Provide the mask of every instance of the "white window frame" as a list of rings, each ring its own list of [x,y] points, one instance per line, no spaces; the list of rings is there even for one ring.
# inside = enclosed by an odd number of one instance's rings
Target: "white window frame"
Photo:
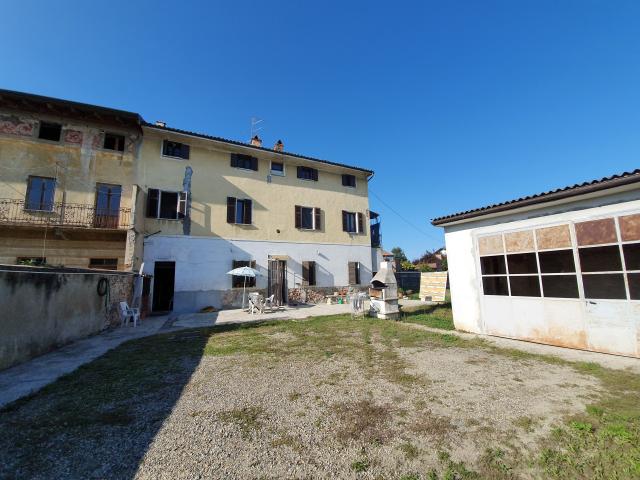
[[[183,220],[179,216],[181,203],[185,203],[185,217],[186,215],[186,209],[188,201],[189,192],[183,191],[163,190],[157,187],[158,193],[159,191],[156,212],[156,216],[151,218],[158,220]],[[176,218],[170,218],[160,217],[161,204],[162,200],[162,193],[169,193],[177,195],[176,214]],[[183,194],[185,198],[181,198]]]
[[[300,222],[301,222],[300,230],[311,231],[315,231],[316,229],[316,212],[317,208],[315,207],[310,207],[300,205],[301,210]],[[311,210],[312,220],[312,224],[311,228],[304,227],[302,224],[303,224],[303,214],[302,209],[309,209]]]
[[[348,231],[345,233],[354,234],[358,234],[363,233],[359,230],[358,219],[358,212],[354,212],[345,210],[346,213],[354,216],[354,220],[355,230],[353,231]],[[363,228],[364,226],[364,216],[363,218]]]
[[[272,166],[275,160],[271,160],[270,165],[270,175],[279,176],[283,177],[286,176],[286,166],[284,162],[280,162],[276,161],[275,163],[279,163],[282,164],[283,168],[282,172],[272,170]]]
[[[253,199],[249,198],[236,198],[235,207],[235,220],[234,225],[253,225]],[[244,221],[244,216],[247,201],[251,202],[251,223],[239,222],[237,221],[238,217],[239,210],[238,205],[241,201],[243,205],[242,213],[242,217]]]

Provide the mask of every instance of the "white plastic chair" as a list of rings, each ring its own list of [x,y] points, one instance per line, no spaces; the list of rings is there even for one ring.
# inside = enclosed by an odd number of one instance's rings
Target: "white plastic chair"
[[[133,325],[135,328],[140,320],[140,314],[138,308],[132,308],[128,306],[127,302],[119,302],[119,308],[121,320],[123,326],[127,325],[131,321],[133,321]]]
[[[250,314],[254,314],[256,311],[260,313],[264,313],[264,302],[260,294],[255,293],[249,295],[248,299],[249,303],[249,310]]]
[[[268,308],[267,307],[272,311],[274,310],[274,302],[275,294],[272,294],[272,295],[265,299],[263,304],[264,308]]]

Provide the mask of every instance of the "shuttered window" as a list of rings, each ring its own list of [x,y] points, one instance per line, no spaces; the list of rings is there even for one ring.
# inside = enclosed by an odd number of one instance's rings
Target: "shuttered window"
[[[303,285],[308,286],[316,286],[316,261],[302,261],[302,269]]]
[[[355,188],[356,186],[356,178],[354,175],[344,174],[342,176],[342,185]]]
[[[249,170],[258,171],[258,159],[249,155],[233,153],[230,156],[230,161],[231,167],[245,169]]]
[[[256,277],[251,277],[238,276],[232,275],[232,288],[255,287],[256,285]],[[247,266],[256,269],[256,261],[254,260],[249,261],[239,260],[232,260],[232,269],[243,267]],[[246,284],[244,283],[246,278]]]
[[[297,178],[301,179],[306,180],[318,181],[318,170],[310,167],[298,166],[297,169]]]
[[[348,273],[349,285],[360,285],[360,262],[348,262]]]
[[[164,139],[166,140],[163,140],[162,155],[176,158],[189,159],[190,155],[190,146],[186,144],[172,141]]]
[[[146,214],[147,218],[170,219],[181,219],[186,217],[187,213],[187,208],[188,192],[178,192],[164,191],[157,189],[149,189],[147,195],[147,203]]]
[[[317,230],[321,230],[321,209],[296,205],[294,213],[295,217],[295,227],[300,229]]]
[[[252,200],[248,199],[238,199],[234,197],[227,197],[227,223],[238,224],[252,224]]]

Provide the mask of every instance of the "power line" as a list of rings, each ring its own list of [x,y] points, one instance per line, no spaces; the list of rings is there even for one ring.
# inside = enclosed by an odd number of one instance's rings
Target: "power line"
[[[440,238],[436,239],[435,236],[431,235],[424,231],[407,219],[392,207],[388,204],[379,196],[373,191],[369,187],[369,192],[375,197],[384,205],[395,214],[402,220],[418,232],[424,236],[432,240],[436,240],[441,243],[442,241]]]

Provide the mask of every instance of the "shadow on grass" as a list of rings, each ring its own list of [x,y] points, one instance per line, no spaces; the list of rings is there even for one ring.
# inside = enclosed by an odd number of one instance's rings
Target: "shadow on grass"
[[[133,478],[146,452],[182,394],[183,390],[200,362],[210,335],[239,329],[256,328],[259,323],[246,326],[228,325],[163,334],[127,342],[27,398],[16,401],[0,409],[0,478]]]

